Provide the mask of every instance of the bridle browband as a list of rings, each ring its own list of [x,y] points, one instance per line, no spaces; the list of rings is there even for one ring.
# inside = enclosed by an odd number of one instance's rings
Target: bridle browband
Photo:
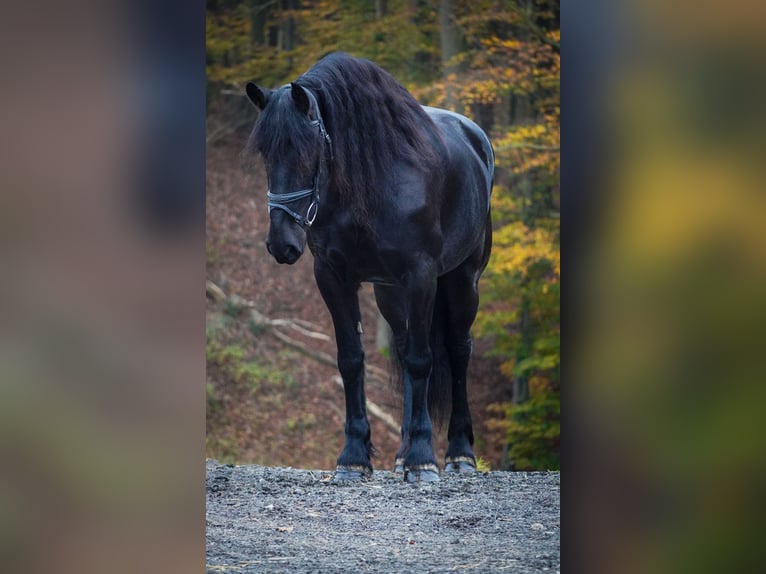
[[[298,225],[305,229],[311,227],[315,220],[318,212],[319,198],[319,189],[323,173],[324,156],[320,152],[317,168],[312,187],[296,191],[284,193],[272,193],[269,188],[267,192],[267,203],[270,214],[272,208],[281,209],[293,218]],[[332,141],[325,127],[316,98],[310,90],[303,88],[316,112],[316,119],[311,121],[311,125],[318,127],[328,151],[330,161],[333,157]],[[308,208],[305,216],[301,216],[286,205],[304,198],[312,195],[312,201]]]

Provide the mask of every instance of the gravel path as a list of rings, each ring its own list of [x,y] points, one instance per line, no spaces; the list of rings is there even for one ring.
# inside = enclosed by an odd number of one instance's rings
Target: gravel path
[[[560,570],[559,473],[531,472],[502,472],[480,473],[468,477],[443,475],[441,482],[409,485],[390,472],[376,471],[372,480],[354,484],[334,485],[331,472],[248,466],[223,465],[209,460],[206,468],[207,532],[207,572],[343,573],[350,572],[503,572],[522,573]]]

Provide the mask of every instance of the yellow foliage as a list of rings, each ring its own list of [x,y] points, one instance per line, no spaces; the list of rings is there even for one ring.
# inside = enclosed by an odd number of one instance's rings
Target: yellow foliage
[[[560,251],[556,234],[545,228],[530,228],[520,221],[515,221],[495,231],[493,239],[493,253],[491,261],[491,270],[495,272],[525,275],[533,262],[545,260],[550,262],[553,275],[551,279],[560,280]]]

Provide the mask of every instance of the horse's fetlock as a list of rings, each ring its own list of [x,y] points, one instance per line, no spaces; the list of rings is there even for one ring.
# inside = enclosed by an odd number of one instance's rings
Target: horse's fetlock
[[[370,439],[370,426],[367,419],[354,419],[346,422],[346,431],[349,436],[360,438],[366,441]]]

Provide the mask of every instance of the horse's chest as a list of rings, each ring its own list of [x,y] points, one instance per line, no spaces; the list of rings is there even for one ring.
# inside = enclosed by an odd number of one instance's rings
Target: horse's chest
[[[397,282],[397,277],[391,273],[390,265],[380,252],[377,245],[360,233],[335,233],[331,234],[320,234],[309,239],[308,243],[311,251],[315,258],[330,266],[339,277],[350,283],[367,282],[391,284]]]

